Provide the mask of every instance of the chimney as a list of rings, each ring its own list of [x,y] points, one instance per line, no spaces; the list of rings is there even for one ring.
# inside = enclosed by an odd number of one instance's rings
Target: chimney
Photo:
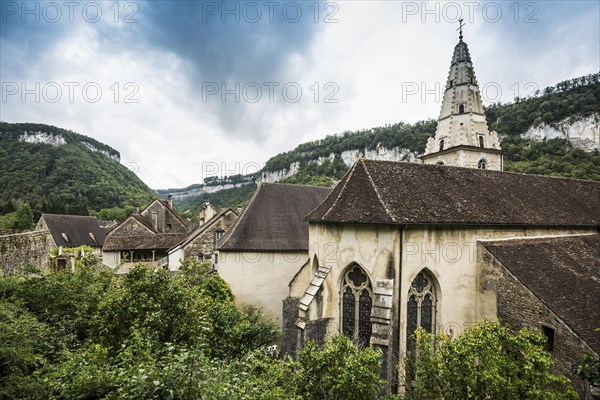
[[[172,194],[168,194],[167,202],[168,202],[169,207],[173,208],[173,196]]]

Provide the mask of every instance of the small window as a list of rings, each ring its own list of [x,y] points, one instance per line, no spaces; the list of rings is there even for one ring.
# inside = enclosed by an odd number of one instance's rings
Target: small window
[[[465,112],[465,110],[464,105],[460,104],[462,105],[459,105],[459,113],[461,113],[461,114]]]
[[[554,341],[555,331],[553,328],[543,325],[542,326],[542,332],[546,338],[546,342],[544,346],[544,349],[549,352],[552,352],[554,347]]]
[[[440,140],[440,144],[439,149],[440,152],[444,150],[444,140],[442,140],[444,139]]]
[[[453,80],[450,80],[449,84],[449,88],[451,88],[453,85]]]
[[[172,227],[172,224],[166,224],[166,229],[167,231],[171,231]]]
[[[484,140],[483,135],[481,135],[477,138],[479,138],[479,146],[480,148],[484,148]]]
[[[443,166],[444,164],[444,162],[440,161],[439,160],[436,164],[436,165]]]
[[[485,159],[481,159],[480,161],[479,159],[478,165],[478,169],[487,169],[487,161]]]

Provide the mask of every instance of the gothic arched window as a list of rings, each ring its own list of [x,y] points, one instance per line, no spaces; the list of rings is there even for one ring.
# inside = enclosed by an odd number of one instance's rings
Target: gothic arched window
[[[442,140],[444,139],[440,140],[440,144],[439,149],[440,152],[444,150],[444,140]]]
[[[480,135],[479,138],[479,144],[480,148],[484,148],[484,139],[482,135]]]
[[[422,270],[411,283],[408,295],[407,310],[407,331],[406,335],[407,341],[407,351],[409,358],[409,368],[408,372],[410,377],[414,378],[414,371],[412,368],[416,359],[416,349],[415,332],[421,326],[427,333],[435,333],[436,296],[433,278]]]
[[[459,113],[464,113],[464,105],[460,104],[462,105],[459,105]]]
[[[481,159],[480,161],[479,159],[478,165],[478,169],[487,169],[487,161],[485,159]]]
[[[341,321],[342,333],[350,338],[360,346],[365,346],[369,344],[372,331],[371,319],[372,299],[372,291],[370,281],[367,275],[357,264],[348,268],[344,276],[341,289],[341,297],[342,301],[341,312]]]

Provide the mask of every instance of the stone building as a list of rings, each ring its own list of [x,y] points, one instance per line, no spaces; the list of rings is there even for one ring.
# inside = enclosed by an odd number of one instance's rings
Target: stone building
[[[105,231],[95,217],[85,216],[46,214],[42,214],[34,231],[0,236],[0,263],[5,274],[11,273],[19,269],[26,264],[30,264],[43,271],[73,268],[74,264],[73,257],[58,251],[58,255],[53,258],[49,257],[54,249],[69,248],[74,248],[82,246],[90,246],[100,257],[105,238]]]
[[[172,196],[166,201],[157,199],[140,213],[134,213],[124,221],[113,228],[107,235],[102,251],[102,260],[105,265],[122,273],[126,272],[134,265],[138,263],[144,263],[158,267],[166,266],[168,262],[168,250],[184,239],[187,233],[187,222],[183,220],[172,205]]]
[[[288,296],[288,283],[309,259],[308,236],[308,223],[305,219],[306,215],[323,201],[332,190],[328,188],[282,184],[261,184],[248,205],[230,230],[226,232],[219,247],[219,255],[218,272],[229,285],[235,295],[235,300],[238,305],[250,304],[262,308],[266,315],[274,321],[282,322],[281,308],[282,301]]]
[[[556,236],[566,241],[573,240],[571,235],[597,234],[600,226],[600,203],[588,200],[600,198],[600,182],[585,181],[484,170],[419,164],[362,160],[357,162],[322,204],[309,215],[309,263],[305,264],[290,283],[290,296],[284,306],[285,350],[293,353],[308,338],[321,341],[338,333],[346,334],[362,344],[372,343],[384,350],[386,375],[395,386],[403,382],[404,372],[400,366],[414,347],[412,336],[418,325],[429,331],[456,335],[477,321],[502,319],[511,309],[514,320],[544,330],[546,326],[561,332],[585,332],[571,337],[579,348],[598,351],[590,341],[589,325],[598,322],[598,312],[590,312],[585,321],[564,319],[563,310],[545,302],[541,292],[522,276],[517,274],[519,290],[528,291],[564,322],[568,329],[555,322],[546,322],[541,314],[534,319],[527,303],[520,303],[499,289],[508,281],[489,277],[491,266],[481,255],[484,249],[491,253],[486,259],[498,258],[495,266],[504,265],[502,271],[513,271],[513,263],[497,250],[500,238],[514,244],[515,257],[526,250],[522,247],[528,238]],[[588,256],[600,251],[597,241],[591,240],[588,245],[565,250],[563,262],[548,256],[528,266],[539,279],[563,281],[571,277],[576,288],[582,278],[590,280],[595,294],[599,291],[600,274],[598,260]],[[598,303],[586,303],[586,298],[566,291],[554,293],[564,302],[572,301],[575,306],[588,309]],[[557,363],[567,365],[570,361],[561,358],[565,352],[578,357],[555,341]],[[570,272],[583,270],[576,260],[586,259],[591,264],[584,267],[587,277]],[[575,254],[587,249],[589,254]]]
[[[168,250],[168,262],[169,270],[176,271],[182,266],[180,260],[185,259],[191,259],[209,262],[216,270],[218,267],[217,244],[223,236],[226,231],[234,224],[238,216],[237,212],[230,208],[224,208],[215,213],[210,204],[205,204],[202,212],[199,226],[195,229],[182,241]]]

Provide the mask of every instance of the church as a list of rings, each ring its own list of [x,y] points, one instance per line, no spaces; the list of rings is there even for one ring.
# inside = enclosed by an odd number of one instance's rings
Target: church
[[[348,336],[361,346],[371,344],[383,350],[382,374],[395,392],[412,378],[404,368],[415,352],[414,333],[419,326],[429,332],[457,336],[474,324],[485,320],[503,322],[515,329],[526,327],[540,330],[547,338],[546,348],[555,356],[555,372],[571,377],[571,368],[584,352],[599,353],[600,335],[593,330],[600,326],[600,182],[503,172],[503,157],[497,132],[489,131],[469,50],[461,33],[459,41],[454,49],[436,133],[430,137],[420,163],[362,160],[355,163],[333,190],[323,194],[317,205],[306,214],[308,241],[302,246],[304,261],[295,265],[289,281],[272,266],[262,285],[234,285],[244,280],[244,265],[224,264],[220,272],[228,282],[232,282],[237,301],[262,304],[261,298],[277,288],[289,288],[281,314],[271,306],[280,297],[267,297],[271,307],[267,314],[283,324],[283,352],[296,355],[308,339],[322,343],[338,333]],[[270,229],[242,229],[237,226],[228,234],[241,242],[260,242]],[[268,220],[270,211],[268,206],[252,215],[256,221]],[[582,393],[584,383],[573,380],[576,387]],[[228,242],[221,250],[232,251]]]

